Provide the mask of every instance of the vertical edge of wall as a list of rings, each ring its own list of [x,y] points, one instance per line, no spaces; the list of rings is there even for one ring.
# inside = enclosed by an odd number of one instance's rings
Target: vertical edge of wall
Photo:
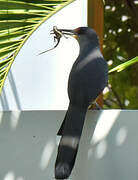
[[[103,32],[104,24],[104,15],[103,0],[88,0],[88,26],[94,28],[97,33],[99,37],[100,45],[101,52],[103,50],[102,45],[103,47],[103,34],[104,30]],[[97,101],[100,106],[104,105],[103,104],[103,94],[101,93],[98,97]]]

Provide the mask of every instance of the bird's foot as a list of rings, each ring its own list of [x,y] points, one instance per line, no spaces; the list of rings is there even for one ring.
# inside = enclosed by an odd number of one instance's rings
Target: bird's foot
[[[92,102],[90,106],[88,108],[89,110],[93,109],[91,110],[101,110],[102,109],[99,104],[95,101],[96,102]]]
[[[98,103],[96,101],[95,104],[95,109],[97,110],[101,110],[102,109]]]

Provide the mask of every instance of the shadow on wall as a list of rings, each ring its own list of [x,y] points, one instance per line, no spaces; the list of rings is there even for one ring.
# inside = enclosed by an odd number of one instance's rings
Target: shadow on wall
[[[11,89],[7,89],[7,92],[11,94],[12,100],[13,101],[10,101],[14,103],[17,110],[21,110],[21,104],[19,98],[19,97],[17,89],[13,75],[12,71],[10,70],[8,74],[7,81],[8,84],[9,82],[9,86],[7,86]],[[11,108],[10,109],[9,104],[6,94],[5,86],[4,85],[2,92],[1,96],[0,94],[0,99],[1,109],[4,110],[10,110]]]
[[[0,180],[29,180],[34,179],[39,180],[47,178],[48,179],[53,179],[53,169],[55,158],[56,150],[55,152],[55,147],[57,143],[56,134],[58,123],[61,117],[60,116],[64,116],[64,112],[61,112],[59,116],[57,112],[52,113],[52,111],[40,112],[32,112],[26,111],[28,112],[13,111],[15,112],[1,112],[0,129]]]
[[[106,111],[89,111],[87,114],[80,145],[75,167],[70,178],[76,180],[84,179],[88,180],[92,179],[105,180],[114,180],[118,179],[124,180],[137,179],[138,175],[138,165],[137,152],[138,148],[137,137],[137,132],[138,122],[137,120],[138,112],[136,111],[104,110]],[[59,138],[56,137],[56,133],[62,122],[65,112],[66,111],[26,111],[22,112],[18,111],[12,112],[1,112],[0,115],[0,180],[7,180],[54,180],[54,166]],[[96,123],[97,123],[96,129],[92,138],[93,133]]]

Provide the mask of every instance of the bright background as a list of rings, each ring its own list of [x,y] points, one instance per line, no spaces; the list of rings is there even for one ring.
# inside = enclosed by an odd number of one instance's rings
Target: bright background
[[[68,39],[62,38],[59,46],[55,49],[39,56],[36,55],[39,53],[53,47],[54,45],[53,36],[49,34],[53,27],[53,26],[57,26],[59,28],[76,28],[80,26],[87,26],[87,4],[85,0],[76,0],[76,1],[64,8],[49,19],[36,30],[28,40],[23,47],[19,53],[16,59],[6,80],[5,84],[4,89],[0,98],[0,110],[54,110],[67,109],[68,104],[67,87],[68,76],[71,69],[73,63],[77,57],[79,52],[79,48],[78,44],[75,39],[71,38]]]

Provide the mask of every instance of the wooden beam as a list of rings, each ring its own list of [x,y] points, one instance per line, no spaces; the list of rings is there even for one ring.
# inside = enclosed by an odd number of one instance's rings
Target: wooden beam
[[[103,39],[103,31],[104,15],[103,0],[88,0],[88,26],[94,28],[97,33],[99,37],[100,43],[100,47],[102,51]]]
[[[103,50],[102,45],[103,47],[103,35],[104,29],[103,31],[104,27],[104,13],[103,0],[88,0],[88,26],[93,28],[97,33],[99,37],[100,45],[101,52]],[[103,94],[102,94],[98,97],[97,101],[100,106],[104,105],[103,104]]]

